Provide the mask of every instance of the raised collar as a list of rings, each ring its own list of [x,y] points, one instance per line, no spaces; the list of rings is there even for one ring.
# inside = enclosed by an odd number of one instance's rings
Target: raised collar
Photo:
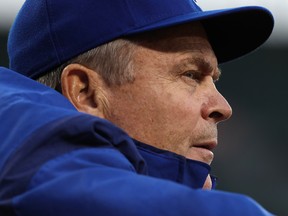
[[[134,139],[134,141],[140,153],[146,162],[148,169],[148,175],[154,177],[173,181],[187,186],[196,189],[202,188],[207,177],[210,172],[211,168],[209,165],[199,161],[188,159],[180,155],[164,150],[159,149],[154,147],[140,142]],[[216,188],[216,177],[211,176],[212,184],[212,189]]]

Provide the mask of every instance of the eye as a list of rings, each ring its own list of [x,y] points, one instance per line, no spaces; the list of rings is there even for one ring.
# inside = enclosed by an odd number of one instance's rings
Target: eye
[[[193,72],[191,71],[187,71],[189,72],[185,72],[184,75],[185,76],[191,79],[195,79],[193,78],[195,77]]]
[[[182,75],[190,79],[197,80],[195,81],[200,81],[201,77],[201,74],[199,72],[195,71],[187,71]]]

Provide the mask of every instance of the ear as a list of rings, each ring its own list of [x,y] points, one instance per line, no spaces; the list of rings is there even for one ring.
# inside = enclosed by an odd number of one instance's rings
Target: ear
[[[107,107],[108,102],[103,89],[104,83],[101,77],[94,71],[79,64],[69,64],[63,71],[61,77],[62,94],[69,99],[71,103],[75,106],[78,111],[87,113],[98,117],[105,118],[105,114]]]

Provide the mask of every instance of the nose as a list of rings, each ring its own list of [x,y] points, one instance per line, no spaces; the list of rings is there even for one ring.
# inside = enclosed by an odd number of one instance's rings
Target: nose
[[[213,81],[210,83],[207,91],[205,91],[207,95],[204,97],[206,101],[203,103],[202,112],[202,117],[207,120],[217,123],[224,121],[230,118],[232,114],[232,109],[228,102],[227,101],[223,96],[217,89]]]

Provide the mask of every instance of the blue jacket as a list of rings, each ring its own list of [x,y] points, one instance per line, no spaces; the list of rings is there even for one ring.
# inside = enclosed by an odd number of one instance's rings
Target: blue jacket
[[[176,154],[158,149],[131,139],[127,134],[106,120],[79,112],[60,94],[55,91],[5,68],[0,68],[0,194],[0,215],[35,216],[55,216],[126,215],[149,216],[153,215],[194,216],[216,215],[227,216],[271,215],[256,202],[252,199],[244,195],[214,190],[206,191],[201,188],[210,170],[209,166],[203,163],[186,159]]]

